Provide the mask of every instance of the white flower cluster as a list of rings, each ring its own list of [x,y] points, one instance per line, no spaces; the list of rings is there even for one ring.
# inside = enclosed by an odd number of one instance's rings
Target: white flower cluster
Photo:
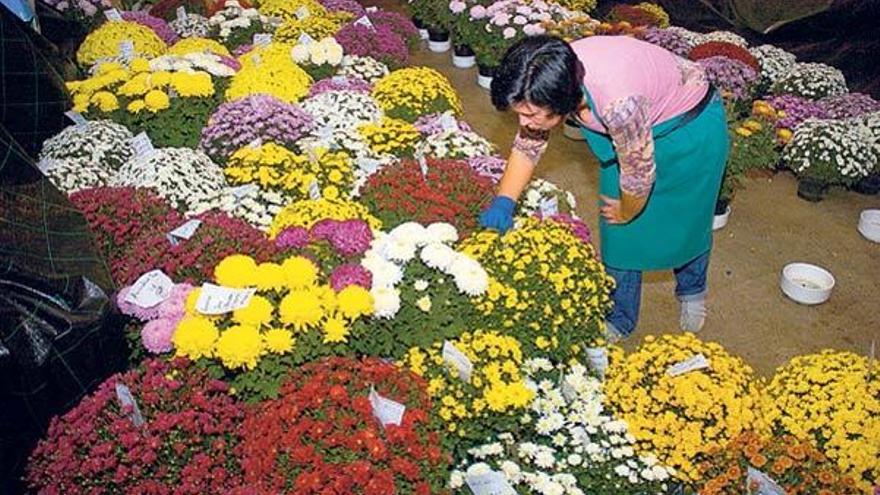
[[[797,63],[786,76],[777,81],[773,88],[773,94],[790,94],[816,100],[829,96],[834,96],[847,93],[848,89],[845,77],[841,71],[829,65],[820,63]]]
[[[574,196],[571,192],[563,190],[550,181],[538,178],[531,181],[528,186],[518,206],[518,214],[522,216],[530,216],[542,211],[542,205],[546,205],[552,198],[556,198],[557,206],[557,211],[565,213],[569,212],[573,215],[576,208],[576,201]]]
[[[695,46],[702,43],[702,37],[705,36],[701,33],[695,32],[682,27],[676,26],[671,26],[665,29],[666,30],[675,33],[687,42],[692,46]]]
[[[110,182],[110,186],[128,186],[146,188],[151,188],[161,197],[188,213],[193,213],[203,204],[227,186],[222,169],[211,161],[203,152],[186,148],[160,148],[148,154],[134,157],[121,166],[117,174]]]
[[[83,189],[104,186],[110,181],[122,164],[129,160],[134,155],[130,142],[132,135],[128,129],[121,125],[108,120],[96,120],[80,125],[68,126],[57,135],[45,141],[39,156],[40,160],[38,164],[56,187],[65,192],[70,193]]]
[[[192,214],[198,214],[213,209],[219,210],[245,221],[255,228],[268,232],[274,217],[292,200],[279,192],[261,189],[258,184],[249,184],[243,186],[229,187],[222,190],[214,195],[194,204]]]
[[[298,64],[308,64],[318,66],[325,65],[338,66],[342,63],[343,57],[343,47],[332,37],[328,37],[316,42],[306,43],[299,43],[291,49],[291,58]]]
[[[496,441],[468,450],[469,458],[451,474],[449,485],[453,490],[463,487],[468,477],[485,473],[494,468],[520,493],[567,495],[632,494],[666,493],[675,471],[660,464],[654,456],[638,456],[634,449],[635,440],[625,422],[613,419],[603,409],[604,399],[601,382],[589,375],[586,367],[576,364],[566,368],[556,367],[547,359],[530,359],[523,366],[527,386],[537,393],[522,421],[524,427],[519,438],[510,433],[498,434]]]
[[[718,30],[720,31],[714,31],[707,33],[698,35],[697,44],[705,43],[714,41],[719,42],[727,42],[744,48],[748,48],[748,42],[741,36],[735,33],[728,31]]]
[[[476,133],[450,129],[427,136],[416,148],[416,155],[445,159],[464,159],[492,155],[496,152],[494,145],[486,139]]]
[[[876,157],[874,153],[874,136],[868,127],[856,121],[808,119],[797,127],[782,153],[782,159],[794,173],[825,179],[829,183],[841,182],[846,183],[869,175],[876,166]]]
[[[265,16],[261,15],[257,9],[253,8],[244,8],[235,0],[227,0],[224,5],[223,9],[219,11],[209,18],[209,24],[218,31],[218,35],[221,41],[225,41],[237,30],[250,28],[252,24],[259,23],[263,26],[269,25],[269,19]]]
[[[488,275],[479,262],[452,248],[450,244],[458,240],[458,233],[454,226],[447,223],[435,223],[425,226],[415,222],[407,222],[386,233],[378,232],[360,264],[372,273],[372,290],[376,317],[390,319],[394,317],[401,308],[400,291],[396,286],[402,281],[406,264],[417,259],[426,266],[451,277],[460,292],[472,297],[482,295],[488,289],[489,281]],[[417,303],[422,311],[430,311],[430,299],[425,296]],[[423,291],[429,287],[418,280],[416,290]]]
[[[765,44],[750,49],[749,52],[758,60],[761,70],[761,79],[763,84],[771,86],[788,74],[797,63],[795,55],[785,50],[769,44]]]
[[[170,22],[169,26],[176,34],[182,38],[207,38],[210,34],[211,26],[208,19],[200,14],[188,13],[185,17],[176,19]]]
[[[371,96],[360,92],[345,90],[324,92],[306,100],[301,105],[303,109],[314,117],[316,130],[315,134],[320,137],[330,139],[332,136],[330,131],[342,129],[355,129],[363,124],[380,122],[383,112]]]
[[[185,72],[204,71],[214,76],[225,77],[230,77],[235,75],[235,70],[227,65],[222,63],[219,55],[207,52],[203,53],[194,52],[183,55],[163,55],[150,60],[150,72],[157,72],[163,71],[174,72]]]
[[[880,169],[880,111],[876,112],[868,113],[858,117],[854,118],[849,121],[849,125],[863,125],[871,133],[872,139],[872,147],[876,162],[875,166],[875,170]]]
[[[345,55],[342,61],[342,67],[338,74],[342,76],[360,78],[372,84],[390,73],[388,67],[381,62],[371,57],[351,55]]]

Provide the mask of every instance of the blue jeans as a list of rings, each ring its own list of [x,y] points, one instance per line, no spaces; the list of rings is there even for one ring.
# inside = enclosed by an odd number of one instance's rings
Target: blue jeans
[[[612,330],[624,337],[631,335],[635,330],[640,309],[642,272],[634,270],[619,270],[606,265],[606,272],[616,280],[616,287],[611,294],[611,298],[614,304],[613,309],[606,319],[609,326],[613,326]],[[705,298],[707,286],[707,273],[710,255],[710,250],[684,265],[674,270],[676,281],[676,295],[680,301],[696,300]]]

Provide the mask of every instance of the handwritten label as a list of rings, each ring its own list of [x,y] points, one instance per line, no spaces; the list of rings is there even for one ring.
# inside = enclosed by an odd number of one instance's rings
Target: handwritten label
[[[303,20],[309,17],[310,13],[309,9],[305,6],[300,6],[294,13],[294,14],[299,20]]]
[[[63,162],[59,160],[51,158],[43,158],[38,161],[36,165],[38,168],[44,175],[53,170],[57,168],[63,164]]]
[[[126,385],[119,383],[115,385],[116,396],[123,408],[130,407],[131,411],[129,416],[131,420],[136,427],[142,426],[145,422],[144,418],[133,395],[130,390]]]
[[[773,480],[763,472],[752,467],[749,467],[747,473],[747,482],[749,487],[757,485],[757,491],[752,491],[750,487],[748,492],[752,495],[786,495],[786,492]]]
[[[422,175],[426,178],[428,173],[428,165],[426,159],[424,155],[419,155],[417,159]]]
[[[142,132],[131,139],[131,145],[137,157],[145,158],[150,156],[156,151],[149,137],[145,132]]]
[[[79,112],[71,111],[65,112],[65,116],[69,118],[77,127],[87,125],[87,121]]]
[[[220,286],[208,283],[204,283],[201,288],[200,294],[196,304],[196,308],[201,314],[214,315],[223,314],[247,307],[256,289],[252,288],[240,289]]]
[[[304,32],[299,35],[298,43],[304,45],[309,45],[315,42],[315,40],[307,33]]]
[[[380,161],[372,158],[367,157],[363,157],[359,159],[359,168],[368,174],[371,175],[377,171],[380,165]]]
[[[368,28],[372,30],[376,30],[373,24],[367,16],[362,16],[352,24],[357,25],[359,25]]]
[[[368,7],[364,10],[368,13],[374,13],[379,11],[377,10],[379,10],[377,6],[370,6],[372,7]]]
[[[596,372],[600,379],[604,379],[606,371],[609,365],[609,361],[607,348],[603,347],[595,347],[591,348],[587,348],[585,352],[589,366]]]
[[[311,200],[315,201],[320,200],[322,196],[321,193],[321,189],[318,181],[316,179],[310,183],[309,188],[309,196]]]
[[[200,219],[191,219],[167,234],[166,236],[172,245],[177,245],[180,240],[187,240],[191,238],[202,222]]]
[[[155,306],[169,298],[174,285],[173,281],[162,271],[157,269],[144,274],[135,281],[125,298],[125,302],[133,304],[142,308],[150,308]]]
[[[134,43],[130,40],[124,40],[119,43],[119,50],[121,57],[126,61],[131,61],[134,57]]]
[[[228,192],[238,201],[249,195],[258,191],[260,187],[256,184],[247,184],[241,186],[233,187],[228,189]]]
[[[186,6],[181,6],[176,9],[176,15],[178,20],[182,22],[187,20],[187,13],[185,7]]]
[[[540,212],[543,217],[551,217],[558,214],[558,198],[555,196],[550,196],[552,197],[542,199],[539,205]]]
[[[110,21],[124,21],[119,11],[115,8],[111,8],[104,11],[105,17]]]
[[[457,371],[459,378],[465,382],[470,382],[471,375],[473,370],[473,365],[469,358],[453,344],[448,341],[444,341],[442,352],[442,357],[445,362]]]
[[[448,113],[443,113],[439,119],[439,123],[443,131],[459,131],[458,123],[455,117]]]
[[[876,340],[872,338],[871,346],[869,354],[869,367],[867,376],[869,381],[873,378],[874,367],[876,346]]]
[[[400,425],[406,409],[404,405],[380,395],[372,387],[368,397],[371,405],[373,414],[384,427],[389,424]]]
[[[710,367],[710,364],[703,354],[697,354],[697,355],[676,364],[667,369],[667,375],[671,377],[675,377],[689,372]]]
[[[465,480],[468,486],[474,495],[516,495],[516,491],[512,487],[502,473],[495,471],[491,471],[477,475],[468,475]]]
[[[345,76],[337,75],[330,78],[333,83],[339,84],[343,84],[347,82],[347,78]]]
[[[252,40],[252,44],[256,47],[268,45],[272,40],[272,35],[268,33],[255,33]]]

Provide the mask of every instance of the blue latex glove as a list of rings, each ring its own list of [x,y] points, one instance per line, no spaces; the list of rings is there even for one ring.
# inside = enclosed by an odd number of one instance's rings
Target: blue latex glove
[[[493,229],[503,234],[513,227],[513,212],[516,204],[514,200],[505,196],[496,196],[488,208],[479,216],[480,225],[484,228]]]
[[[31,3],[27,0],[0,0],[0,3],[23,21],[27,23],[33,19],[35,14]]]

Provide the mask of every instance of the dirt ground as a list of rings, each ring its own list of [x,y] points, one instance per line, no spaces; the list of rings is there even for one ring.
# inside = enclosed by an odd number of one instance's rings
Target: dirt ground
[[[867,240],[856,231],[861,210],[880,207],[880,196],[864,196],[834,188],[822,202],[812,204],[796,197],[796,180],[789,174],[778,174],[768,179],[750,179],[735,198],[728,227],[716,232],[709,277],[709,317],[700,338],[719,342],[731,352],[742,357],[762,375],[768,376],[791,357],[828,348],[850,350],[867,355],[874,339],[880,348],[880,245]],[[598,236],[598,164],[585,142],[567,140],[557,128],[536,174],[574,193],[578,202],[578,213]],[[462,99],[466,122],[497,145],[505,157],[517,128],[515,116],[494,111],[486,91],[476,85],[476,68],[458,69],[451,65],[451,53],[434,54],[424,47],[412,55],[412,64],[432,66],[450,79]],[[637,332],[623,344],[629,349],[637,345],[645,335],[678,332],[679,307],[674,295],[674,279],[671,272],[651,272],[644,278],[641,314]],[[837,280],[831,299],[820,306],[802,306],[788,299],[779,288],[780,271],[787,263],[800,261],[817,264],[829,270]],[[401,9],[394,0],[372,2],[392,10]]]

